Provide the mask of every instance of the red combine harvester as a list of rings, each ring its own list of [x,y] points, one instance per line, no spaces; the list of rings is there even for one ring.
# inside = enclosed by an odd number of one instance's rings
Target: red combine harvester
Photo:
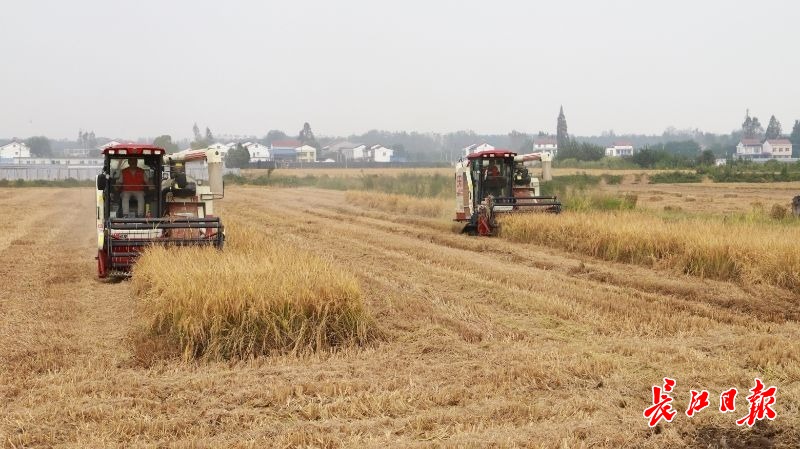
[[[120,144],[103,150],[104,162],[102,171],[96,178],[98,269],[98,276],[102,278],[128,275],[136,259],[144,248],[151,245],[180,246],[211,246],[222,248],[224,241],[224,228],[219,217],[214,215],[213,202],[224,197],[221,156],[217,150],[188,150],[168,155],[163,148],[150,145],[132,144]],[[186,164],[194,161],[207,173],[208,182],[187,176]]]
[[[456,190],[456,216],[454,220],[466,223],[462,231],[471,235],[490,236],[496,234],[499,228],[496,218],[497,214],[503,214],[523,212],[539,212],[560,213],[562,206],[556,196],[541,196],[539,180],[531,176],[525,163],[542,162],[543,178],[549,179],[552,157],[550,153],[540,153],[520,155],[510,151],[497,149],[469,154],[457,163],[455,176]]]

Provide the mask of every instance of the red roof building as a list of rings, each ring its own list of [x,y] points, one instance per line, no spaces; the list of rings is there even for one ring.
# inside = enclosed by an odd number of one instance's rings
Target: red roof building
[[[302,146],[302,142],[298,140],[294,139],[287,139],[274,141],[270,145],[272,149],[294,149]]]

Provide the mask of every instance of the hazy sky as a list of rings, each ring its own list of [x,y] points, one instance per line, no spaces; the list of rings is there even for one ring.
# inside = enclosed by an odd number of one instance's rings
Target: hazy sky
[[[107,0],[35,1],[2,0],[0,31],[0,137],[28,136],[75,137],[79,128],[90,129],[102,136],[131,138],[164,134],[187,137],[194,122],[217,133],[264,134],[271,128],[295,134],[307,120],[317,135],[342,135],[374,129],[447,132],[462,129],[502,134],[513,130],[554,132],[559,105],[563,104],[571,133],[588,136],[611,128],[617,132],[660,133],[668,126],[697,128],[726,133],[741,124],[746,107],[765,124],[774,113],[788,132],[800,113],[800,32],[797,27],[800,1],[739,2],[710,0],[676,1],[375,1],[111,1]]]

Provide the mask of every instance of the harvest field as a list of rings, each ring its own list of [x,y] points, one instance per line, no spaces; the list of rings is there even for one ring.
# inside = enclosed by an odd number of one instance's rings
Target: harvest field
[[[666,207],[681,209],[686,211],[716,213],[745,212],[751,211],[755,207],[763,207],[768,209],[774,204],[789,205],[793,196],[800,195],[800,182],[762,183],[712,183],[683,184],[626,184],[611,186],[605,186],[605,190],[611,193],[632,193],[638,195],[638,204],[649,209],[662,210]]]
[[[352,301],[359,330],[336,344],[319,344],[321,335],[299,344],[316,350],[285,351],[243,360],[189,355],[142,343],[143,301],[175,295],[188,302],[208,292],[184,293],[192,286],[175,269],[184,266],[179,257],[158,256],[130,282],[101,282],[95,279],[94,197],[90,188],[0,188],[0,342],[0,439],[4,447],[530,447],[563,448],[618,447],[791,448],[800,447],[800,312],[797,265],[800,228],[791,222],[742,221],[720,229],[752,233],[715,236],[721,262],[733,260],[730,271],[700,272],[684,269],[665,252],[663,260],[627,259],[618,252],[592,253],[598,246],[569,245],[567,240],[540,241],[522,231],[499,238],[477,238],[455,234],[445,212],[450,200],[432,197],[418,203],[408,197],[320,189],[230,186],[219,208],[231,239],[217,271],[194,266],[192,273],[220,289],[239,277],[256,286],[262,276],[246,277],[247,268],[234,266],[251,260],[256,271],[288,254],[303,263],[286,263],[288,279],[308,279],[306,298],[328,292],[315,282],[333,285]],[[623,185],[601,187],[613,194],[634,191],[645,211],[568,212],[535,225],[555,228],[563,217],[567,233],[638,217],[651,221],[667,205],[681,206],[683,214],[750,213],[754,204],[787,203],[797,192],[794,185]],[[734,424],[747,410],[746,396],[756,377],[778,388],[774,421],[759,421],[752,429]],[[675,378],[675,420],[650,430],[643,415],[663,377]],[[690,389],[710,391],[710,406],[690,419],[685,415]],[[719,393],[734,386],[739,390],[735,414],[719,413]],[[674,236],[673,228],[645,224],[652,235]],[[753,254],[762,242],[771,253],[768,266]],[[248,285],[229,298],[261,297]],[[741,268],[748,264],[775,269],[765,273]],[[676,253],[684,250],[679,239],[667,247]],[[313,267],[314,276],[303,277],[302,264]],[[707,230],[724,219],[709,217]],[[204,346],[205,333],[190,340]]]

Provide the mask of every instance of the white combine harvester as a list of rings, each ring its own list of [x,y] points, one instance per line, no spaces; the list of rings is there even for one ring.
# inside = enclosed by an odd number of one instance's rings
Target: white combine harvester
[[[472,235],[490,236],[497,232],[496,215],[521,212],[540,212],[559,213],[562,207],[556,196],[542,196],[538,179],[530,175],[526,162],[541,161],[544,180],[549,180],[552,156],[549,152],[520,155],[510,151],[497,149],[469,154],[457,163],[455,169],[456,194],[455,221],[466,222],[462,232]]]
[[[149,245],[181,246],[204,245],[222,248],[224,241],[224,228],[220,219],[214,212],[214,201],[224,197],[222,160],[218,150],[188,150],[168,155],[163,148],[150,145],[132,144],[120,144],[103,150],[104,166],[96,180],[98,253],[97,258],[99,278],[127,275],[140,252]],[[186,162],[206,162],[208,182],[186,176]]]

